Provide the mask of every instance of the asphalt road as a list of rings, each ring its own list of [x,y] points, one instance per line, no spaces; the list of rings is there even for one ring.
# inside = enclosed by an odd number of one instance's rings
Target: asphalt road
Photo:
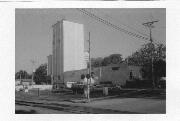
[[[165,114],[166,112],[166,99],[164,96],[165,94],[161,95],[154,93],[156,94],[152,96],[152,91],[148,91],[144,90],[146,91],[133,91],[126,93],[121,94],[120,96],[116,96],[112,97],[113,96],[98,98],[94,98],[88,103],[83,103],[84,101],[82,97],[82,95],[76,95],[61,93],[62,94],[41,95],[42,96],[33,95],[22,93],[16,93],[16,114],[50,114],[48,113],[57,114],[74,114],[72,113],[79,114],[134,114],[138,113],[143,114]],[[75,101],[72,100],[77,100]]]
[[[165,114],[166,112],[166,101],[150,99],[133,98],[115,99],[117,98],[113,99],[109,99],[97,101],[95,101],[88,103],[77,103],[73,104],[72,102],[55,102],[41,103],[40,101],[32,102],[20,102],[16,101],[16,114],[21,113],[38,113],[49,114],[47,113],[60,114],[70,113],[81,114],[138,114],[136,113],[143,114]]]

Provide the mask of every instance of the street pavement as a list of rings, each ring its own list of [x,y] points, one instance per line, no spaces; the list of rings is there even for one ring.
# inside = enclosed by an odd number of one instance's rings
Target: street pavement
[[[48,109],[37,107],[25,106],[19,105],[15,105],[15,109],[16,109],[15,113],[18,114],[67,114],[67,112],[54,110]]]
[[[113,99],[107,99],[99,101],[94,101],[90,103],[82,104],[80,104],[81,106],[96,107],[96,108],[109,109],[123,111],[131,112],[142,113],[157,114],[166,113],[166,102],[165,100],[153,99],[134,98],[117,98]]]
[[[30,105],[20,105],[16,102],[16,113],[39,113],[46,114],[51,113],[55,114],[74,113],[94,113],[105,114],[112,113],[110,114],[116,113],[120,113],[118,114],[124,113],[129,114],[133,113],[148,114],[165,114],[166,112],[166,102],[165,98],[159,99],[160,98],[146,97],[137,97],[139,98],[133,97],[128,97],[110,96],[98,98],[94,98],[88,103],[84,103],[84,100],[82,95],[74,95],[58,94],[46,96],[39,96],[31,95],[23,93],[19,94],[20,93],[16,93],[16,101],[28,101],[38,103],[43,103],[44,106],[34,105],[36,106]],[[80,101],[72,101],[75,100],[75,99]]]

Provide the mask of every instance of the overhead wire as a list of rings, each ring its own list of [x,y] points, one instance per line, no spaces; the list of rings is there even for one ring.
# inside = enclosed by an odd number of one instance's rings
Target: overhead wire
[[[90,17],[99,21],[100,22],[101,22],[107,25],[108,26],[109,26],[117,30],[122,32],[131,36],[145,40],[149,40],[149,37],[146,37],[135,33],[127,30],[118,26],[113,24],[107,20],[105,20],[102,18],[86,10],[82,8],[77,8],[77,10]]]
[[[133,28],[123,24],[123,25],[128,27],[129,28],[130,28],[139,33],[139,34],[137,34],[133,32],[127,30],[123,28],[113,24],[107,20],[104,20],[103,18],[96,15],[91,12],[88,11],[82,8],[77,8],[77,10],[83,13],[84,14],[85,14],[90,17],[97,20],[98,21],[102,23],[107,25],[108,26],[113,28],[119,31],[124,32],[124,33],[129,35],[130,36],[131,36],[142,39],[147,41],[147,40],[149,41],[150,40],[148,35],[144,34],[145,33],[140,32],[137,30]],[[165,41],[161,42],[160,42],[153,38],[154,41],[152,42],[156,45],[160,44],[165,43]],[[142,35],[139,35],[140,33]]]
[[[121,26],[122,25],[134,31],[135,31],[140,34],[144,36],[148,37],[150,36],[146,34],[141,32],[134,28],[121,22]],[[114,20],[119,22],[119,20],[118,19],[113,17],[106,13],[96,8],[94,8],[95,10],[102,14],[103,14],[108,17]]]

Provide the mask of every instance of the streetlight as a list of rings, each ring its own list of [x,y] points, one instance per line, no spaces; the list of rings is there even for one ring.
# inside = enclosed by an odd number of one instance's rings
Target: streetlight
[[[153,49],[154,45],[152,37],[152,28],[154,28],[153,24],[159,21],[151,21],[149,22],[144,23],[142,24],[146,27],[148,27],[150,35],[151,49],[151,71],[152,75],[151,78],[152,76],[153,89],[155,87],[154,74],[154,68],[153,70],[154,66],[153,68],[154,64],[153,66],[154,57],[154,53]]]

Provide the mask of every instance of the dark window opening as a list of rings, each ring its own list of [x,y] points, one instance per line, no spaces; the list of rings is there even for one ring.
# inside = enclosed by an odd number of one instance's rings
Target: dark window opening
[[[119,70],[120,67],[112,67],[112,70]]]

